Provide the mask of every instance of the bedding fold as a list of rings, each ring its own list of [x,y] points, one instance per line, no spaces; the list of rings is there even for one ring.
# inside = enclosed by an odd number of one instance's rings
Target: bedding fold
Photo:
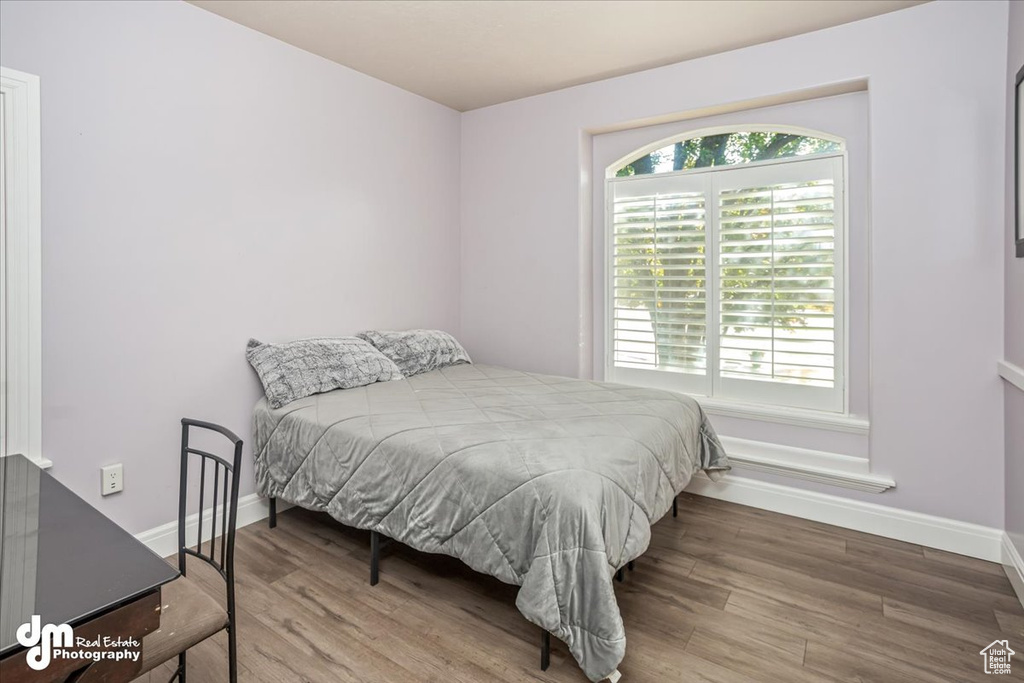
[[[345,525],[375,530],[419,550],[456,556],[474,569],[520,587],[516,606],[528,620],[563,640],[590,680],[599,681],[613,673],[625,654],[626,639],[614,592],[613,573],[647,549],[651,525],[670,511],[673,499],[700,469],[714,476],[729,469],[725,452],[700,406],[691,398],[671,392],[523,372],[487,365],[454,365],[401,380],[318,394],[273,410],[263,398],[254,411],[254,455],[257,491],[310,509],[324,511]]]

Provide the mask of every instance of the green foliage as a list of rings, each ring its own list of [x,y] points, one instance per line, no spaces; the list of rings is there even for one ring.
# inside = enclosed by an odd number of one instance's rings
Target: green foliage
[[[832,152],[840,150],[842,146],[834,141],[791,134],[759,131],[728,133],[688,139],[655,151],[634,160],[617,171],[615,176],[620,177],[725,165],[732,165],[772,159]]]

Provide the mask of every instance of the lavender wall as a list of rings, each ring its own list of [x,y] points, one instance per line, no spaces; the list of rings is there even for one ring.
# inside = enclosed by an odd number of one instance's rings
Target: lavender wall
[[[1006,528],[1019,553],[1024,557],[1024,392],[1006,383],[1005,387],[1006,457]],[[1024,367],[1024,259],[1017,259],[1005,248],[1006,257],[1005,278],[1005,358],[1020,367]],[[1024,63],[1024,2],[1010,2],[1010,11],[1007,78],[1007,91],[1011,92],[1017,72]],[[1006,195],[1006,246],[1014,233],[1015,209],[1013,187],[1014,100],[1012,96],[1008,98],[1007,114]]]
[[[1024,542],[1023,394],[1006,394],[1007,489],[985,473],[1003,469],[1003,390],[991,369],[1003,350],[1003,302],[1006,298],[1005,356],[1024,365],[1024,260],[1002,263],[1006,200],[999,154],[1005,146],[1006,3],[934,3],[837,28],[467,113],[457,113],[179,2],[0,2],[0,64],[41,76],[43,97],[44,447],[57,476],[133,532],[174,518],[177,419],[186,414],[223,422],[248,437],[251,406],[261,392],[241,353],[248,335],[277,339],[351,332],[363,327],[435,325],[460,332],[477,359],[573,376],[588,356],[588,311],[580,223],[589,210],[579,191],[592,155],[587,130],[627,125],[660,116],[868,77],[870,81],[871,188],[871,457],[875,471],[895,476],[899,488],[881,496],[847,495],[991,526],[1007,524]],[[125,462],[126,491],[110,498],[98,497],[99,465]],[[1011,70],[1022,60],[1021,7],[1012,11]],[[941,143],[957,134],[957,156]],[[947,311],[958,311],[954,336]]]
[[[578,285],[588,279],[581,255],[589,246],[580,222],[589,225],[579,189],[589,184],[591,152],[586,131],[619,127],[657,117],[868,78],[870,147],[870,454],[874,471],[895,477],[897,489],[878,495],[823,489],[852,497],[994,527],[1003,526],[1005,493],[1000,478],[986,475],[1004,469],[1003,388],[992,369],[1003,348],[1004,191],[1006,3],[945,2],[928,4],[823,31],[478,110],[462,116],[462,335],[478,359],[549,372],[577,375],[586,352],[589,301]]]
[[[458,333],[459,275],[459,113],[282,43],[182,2],[4,2],[0,6],[0,64],[40,76],[42,93],[43,291],[43,444],[56,476],[133,533],[175,518],[178,418],[187,415],[222,422],[249,440],[251,408],[262,392],[242,353],[249,335],[272,341],[319,334],[341,334],[378,326],[438,326]],[[112,497],[99,497],[99,466],[123,461],[126,490]],[[243,495],[251,491],[251,458],[246,454]]]

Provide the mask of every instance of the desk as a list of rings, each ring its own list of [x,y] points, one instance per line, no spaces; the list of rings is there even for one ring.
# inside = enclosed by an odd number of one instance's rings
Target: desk
[[[37,615],[41,624],[70,625],[74,632],[75,649],[89,649],[85,642],[105,637],[142,642],[142,636],[160,627],[160,586],[178,577],[178,571],[51,476],[21,455],[0,458],[0,677],[6,683],[22,680],[43,681],[110,681],[129,680],[142,661],[104,659],[96,660],[54,656],[49,666],[40,671],[29,669],[26,659],[29,649],[18,642],[17,629]]]

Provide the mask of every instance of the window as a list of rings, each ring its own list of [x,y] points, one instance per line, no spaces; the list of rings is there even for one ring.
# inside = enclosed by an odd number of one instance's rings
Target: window
[[[797,132],[750,131],[733,131],[688,138],[667,145],[637,158],[617,170],[615,176],[622,177],[702,168],[843,151],[843,145],[839,141],[804,135]]]
[[[41,453],[40,224],[39,82],[37,77],[0,67],[0,456],[19,453],[44,466],[50,464]]]
[[[667,388],[700,395],[837,412],[844,412],[844,177],[845,151],[842,141],[793,131],[747,130],[692,135],[609,170],[607,198],[608,311],[607,380]]]

